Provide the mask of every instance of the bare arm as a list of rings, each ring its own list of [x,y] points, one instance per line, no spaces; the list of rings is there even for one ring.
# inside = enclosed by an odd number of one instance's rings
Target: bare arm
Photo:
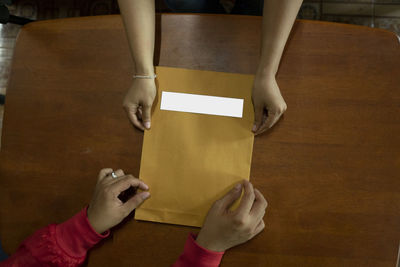
[[[152,75],[154,71],[153,66],[154,45],[155,31],[155,5],[154,0],[118,0],[119,5],[131,51],[137,74],[147,74]]]
[[[296,17],[302,2],[302,0],[265,0],[264,3],[262,29],[262,41],[261,58],[258,70],[260,72],[267,73],[272,75],[276,74],[283,50]]]
[[[154,51],[155,27],[155,4],[154,0],[118,0],[119,5],[129,43],[131,53],[135,67],[134,74],[139,75],[148,75],[152,76],[154,73],[153,61]],[[156,93],[156,89],[154,79],[134,79],[132,85],[128,91],[123,104],[130,120],[136,127],[143,130],[150,128],[151,113],[151,109]],[[142,123],[140,120],[142,116]]]
[[[303,0],[265,0],[264,5],[262,27],[262,34],[261,55],[259,64],[256,75],[253,92],[253,102],[255,110],[255,126],[253,130],[257,134],[261,133],[274,125],[286,109],[286,104],[282,97],[278,86],[276,83],[275,77],[283,51],[291,29]],[[268,116],[264,111],[268,109]]]

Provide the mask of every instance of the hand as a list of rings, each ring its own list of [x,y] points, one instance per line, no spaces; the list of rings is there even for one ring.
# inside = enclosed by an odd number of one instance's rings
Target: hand
[[[253,188],[252,184],[245,180],[243,183],[244,193],[237,210],[231,211],[230,208],[235,201],[241,196],[242,188],[242,184],[238,184],[222,198],[216,201],[209,211],[204,224],[196,240],[199,245],[209,250],[221,252],[250,240],[264,229],[265,225],[263,219],[267,207],[267,203],[261,192]]]
[[[148,190],[148,186],[144,183],[131,175],[125,175],[121,169],[114,172],[117,176],[117,178],[113,178],[110,174],[114,171],[111,169],[102,169],[99,174],[94,194],[88,209],[87,212],[89,222],[96,232],[100,234],[106,231],[112,227],[118,224],[145,200],[150,196],[150,192],[141,192],[136,194],[124,203],[118,198],[118,195],[130,187],[139,188],[143,190]]]
[[[270,76],[259,74],[257,74],[255,78],[252,95],[255,117],[254,125],[252,130],[256,135],[260,134],[264,132],[270,128],[278,121],[281,116],[286,110],[287,106],[281,94],[275,78],[274,76]]]
[[[150,129],[151,125],[151,110],[156,94],[156,88],[155,84],[154,79],[145,79],[135,78],[133,82],[125,97],[123,104],[126,111],[131,122],[138,128],[142,130],[146,129]]]

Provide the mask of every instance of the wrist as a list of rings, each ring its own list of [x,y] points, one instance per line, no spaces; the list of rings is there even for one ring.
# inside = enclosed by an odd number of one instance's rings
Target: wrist
[[[223,252],[229,249],[222,245],[219,245],[218,242],[206,240],[208,239],[207,238],[202,238],[204,237],[200,234],[200,232],[195,241],[201,247],[211,251],[218,252]]]
[[[86,207],[74,216],[66,221],[62,223],[55,226],[57,241],[58,245],[64,249],[68,254],[74,257],[84,257],[89,249],[93,247],[97,243],[103,239],[109,236],[109,231],[103,235],[97,233],[93,228],[88,220],[87,213],[87,207]]]
[[[154,67],[152,64],[135,64],[135,69],[134,74],[139,75],[153,75],[155,74]]]
[[[104,227],[102,227],[96,223],[96,219],[94,218],[93,217],[90,211],[90,205],[89,208],[87,210],[87,220],[92,229],[97,233],[97,234],[102,235],[108,231],[108,229],[104,229]]]
[[[257,69],[256,74],[256,76],[266,77],[271,78],[275,78],[277,72],[277,68],[268,65],[260,64]]]
[[[102,235],[106,232],[107,232],[107,229],[105,230],[96,224],[93,219],[92,220],[89,216],[87,217],[90,227],[91,225],[91,227],[97,234]]]

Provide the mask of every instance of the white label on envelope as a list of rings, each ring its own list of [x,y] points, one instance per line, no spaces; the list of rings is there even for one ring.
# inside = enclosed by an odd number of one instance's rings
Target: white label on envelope
[[[162,91],[161,102],[160,110],[164,110],[184,112],[204,114],[213,115],[235,117],[242,118],[244,99],[235,98],[221,97],[204,95],[181,93]]]

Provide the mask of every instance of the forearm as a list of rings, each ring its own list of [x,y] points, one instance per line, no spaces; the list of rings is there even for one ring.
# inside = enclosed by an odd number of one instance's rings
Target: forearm
[[[262,32],[261,55],[257,72],[260,74],[271,75],[275,76],[278,69],[279,63],[287,40],[291,29],[293,25],[302,2],[302,0],[264,0],[264,4],[262,24]]]
[[[155,0],[118,0],[119,5],[125,28],[129,44],[135,67],[136,74],[152,75],[154,71],[153,63],[155,30]]]
[[[104,238],[108,236],[109,232],[104,235],[97,234],[90,224],[87,218],[86,208],[65,222],[57,225],[53,224],[39,230],[29,237],[25,239],[16,252],[12,255],[4,262],[0,263],[0,266],[80,266],[85,260],[87,251]]]
[[[207,249],[202,247],[195,241],[197,235],[189,234],[188,238],[185,245],[183,253],[181,254],[179,258],[171,267],[185,267],[189,266],[194,267],[215,267],[219,266],[224,252],[219,252],[211,251]]]

